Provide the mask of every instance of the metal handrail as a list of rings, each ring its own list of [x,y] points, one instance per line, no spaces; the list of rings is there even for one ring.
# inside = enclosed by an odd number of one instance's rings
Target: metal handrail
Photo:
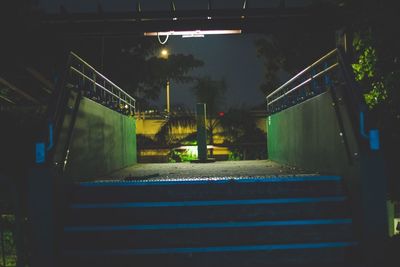
[[[333,49],[325,55],[304,69],[298,73],[282,85],[272,92],[266,96],[267,103],[267,107],[287,95],[292,93],[298,89],[311,82],[315,79],[324,74],[339,66],[338,61],[327,67],[318,73],[313,75],[309,78],[285,92],[281,95],[274,97],[276,95],[280,92],[284,91],[291,84],[304,74],[306,73],[327,59],[336,54],[337,54],[338,50],[337,49]]]
[[[91,78],[85,74],[74,67],[73,67],[71,63],[70,69],[83,78],[91,82],[96,88],[100,88],[105,92],[118,99],[118,101],[122,102],[129,106],[130,110],[131,108],[134,114],[135,108],[136,100],[121,88],[98,71],[88,63],[76,54],[74,52],[70,52],[70,55],[85,67],[91,70],[93,76],[97,78],[99,77],[111,86],[112,90],[107,89],[106,87],[96,82],[96,80]],[[118,95],[111,91],[116,89],[118,91]]]
[[[64,166],[67,159],[72,134],[80,103],[80,99],[85,93],[91,91],[79,87],[79,83],[82,81],[84,85],[88,84],[95,94],[99,88],[100,100],[105,102],[117,100],[119,105],[123,103],[124,107],[118,106],[118,111],[129,111],[129,115],[133,116],[135,113],[135,104],[136,100],[118,86],[73,52],[69,52],[68,58],[65,71],[60,81],[57,85],[58,90],[55,90],[54,101],[51,102],[52,106],[48,109],[49,123],[49,138],[52,142],[48,147],[49,154],[49,159],[53,159],[53,162],[60,166]],[[67,133],[63,140],[63,144],[60,144],[60,133],[61,133],[66,114],[70,114],[71,118],[68,122],[67,129]],[[74,103],[66,107],[70,99],[73,91],[78,94],[73,98]],[[72,90],[68,85],[76,85],[77,90]],[[56,151],[53,147],[59,147],[60,149]],[[60,168],[61,174],[64,168]],[[58,157],[55,158],[57,152]]]
[[[119,101],[123,102],[134,109],[135,107],[135,105],[132,105],[131,102],[125,101],[125,100],[121,98],[113,92],[109,90],[92,79],[88,76],[81,72],[75,68],[71,66],[70,65],[70,69],[83,77],[90,81],[98,87],[105,91],[114,97],[119,98]]]
[[[371,137],[364,132],[364,113],[368,111],[361,89],[355,80],[351,70],[351,66],[342,48],[339,47],[331,51],[297,74],[284,84],[267,96],[267,108],[270,114],[280,111],[291,106],[299,103],[310,97],[314,96],[314,94],[305,97],[300,94],[300,97],[294,100],[292,98],[287,101],[283,101],[283,104],[271,105],[298,90],[305,87],[305,85],[314,81],[319,77],[326,74],[334,69],[339,69],[338,75],[343,79],[344,88],[341,86],[335,86],[334,90],[330,90],[333,100],[334,106],[340,129],[346,149],[346,153],[348,154],[349,162],[353,162],[353,156],[349,146],[349,141],[346,136],[349,129],[345,129],[344,120],[338,105],[339,101],[344,101],[351,123],[352,131],[355,133],[358,147],[358,149],[365,151],[372,149],[377,150],[376,147],[366,143],[365,140]],[[322,70],[316,74],[300,78],[300,83],[289,87],[293,82],[305,73],[306,73],[322,62],[325,63]],[[336,55],[335,62],[328,63],[327,58]],[[319,93],[323,93],[322,89]]]
[[[286,92],[282,95],[274,99],[273,101],[267,103],[270,104],[271,104],[282,98],[291,93],[297,89],[311,82],[312,80],[317,78],[322,75],[339,66],[339,63],[335,63],[333,64],[315,75],[314,75],[295,87]]]

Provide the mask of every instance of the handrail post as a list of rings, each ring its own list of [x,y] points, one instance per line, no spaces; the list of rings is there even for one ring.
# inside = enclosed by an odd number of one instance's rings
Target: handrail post
[[[108,100],[108,96],[104,91],[105,96],[104,97],[106,104],[108,103],[109,99]],[[107,89],[105,80],[103,78],[103,86],[106,90]]]
[[[331,85],[331,81],[327,73],[324,75],[324,81],[326,88],[330,87]],[[325,61],[324,68],[328,68],[328,63],[326,62]]]
[[[82,77],[81,88],[85,88],[85,79],[83,75]],[[85,74],[85,69],[83,63],[82,66],[82,73]]]
[[[93,81],[92,84],[93,88],[92,88],[94,92],[95,92],[97,88],[96,87],[96,75],[93,71],[92,76]]]
[[[317,87],[317,83],[315,79],[313,78],[316,73],[316,71],[314,67],[311,71],[310,75],[311,83],[311,91],[315,93],[317,93],[316,91]]]
[[[115,98],[112,94],[111,97],[111,104],[114,105]],[[112,85],[111,85],[110,90],[114,95],[114,89]]]
[[[126,94],[124,94],[124,101],[125,105],[124,103],[124,109],[128,109],[127,108],[127,106],[126,108],[127,104],[127,100],[126,97],[127,99]],[[127,112],[124,110],[124,114],[125,113]]]

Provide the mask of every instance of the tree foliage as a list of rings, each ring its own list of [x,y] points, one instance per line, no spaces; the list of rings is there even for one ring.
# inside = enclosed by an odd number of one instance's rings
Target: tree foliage
[[[165,86],[167,78],[174,82],[183,83],[191,81],[190,71],[203,65],[202,61],[193,57],[193,55],[171,54],[167,61],[158,57],[162,47],[156,38],[140,36],[120,36],[116,37],[67,35],[45,27],[41,22],[44,12],[37,7],[36,0],[27,0],[19,1],[5,0],[0,2],[0,8],[2,23],[0,27],[4,28],[4,36],[8,36],[2,42],[0,67],[4,66],[5,71],[12,65],[19,67],[33,67],[45,76],[49,81],[54,81],[62,77],[66,67],[68,52],[73,51],[125,90],[137,98],[140,106],[149,99],[156,100]],[[0,90],[1,95],[7,96],[7,92]],[[6,23],[14,26],[7,28]]]
[[[248,109],[240,108],[232,108],[227,111],[224,116],[219,119],[219,124],[223,131],[220,135],[224,136],[224,141],[231,151],[234,158],[239,159],[255,159],[262,158],[266,155],[265,146],[259,144],[265,144],[266,140],[264,132],[256,126],[255,118]]]
[[[383,151],[386,157],[387,167],[387,172],[389,175],[389,186],[392,198],[400,199],[399,181],[397,175],[397,170],[396,155],[400,149],[400,45],[400,40],[396,37],[400,35],[399,24],[400,20],[398,15],[400,11],[398,4],[393,1],[357,1],[351,3],[347,1],[350,10],[351,8],[356,19],[353,21],[352,28],[355,32],[353,44],[355,57],[353,68],[357,81],[361,84],[364,91],[365,99],[370,109],[371,120],[374,125],[381,130],[382,142]],[[356,3],[358,3],[360,10],[357,9]]]
[[[124,43],[123,42],[110,44],[106,51],[106,56],[105,60],[106,64],[105,72],[115,79],[118,82],[129,92],[142,99],[150,99],[154,100],[158,98],[163,88],[165,88],[167,80],[179,83],[186,83],[194,80],[189,74],[191,70],[203,66],[203,62],[192,55],[176,54],[171,54],[168,59],[159,58],[159,52],[162,48],[155,39],[141,37],[139,38],[131,39]]]
[[[388,165],[393,167],[391,171],[394,177],[396,170],[393,156],[400,151],[400,37],[400,15],[400,6],[396,0],[381,1],[371,0],[333,0],[329,3],[340,7],[341,12],[337,19],[341,21],[343,29],[353,38],[349,45],[353,44],[353,60],[352,65],[356,79],[360,84],[370,111],[371,123],[381,130],[382,144]],[[263,92],[269,92],[279,86],[279,72],[283,70],[292,74],[305,67],[331,49],[335,47],[334,32],[321,28],[321,30],[313,32],[289,32],[271,35],[257,41],[256,46],[258,54],[265,62],[265,80],[261,88]],[[400,199],[400,190],[396,196]],[[394,187],[400,188],[398,184]]]
[[[217,111],[217,107],[224,103],[224,96],[226,92],[227,88],[226,82],[223,79],[219,80],[215,80],[208,76],[196,78],[196,82],[192,89],[199,103],[205,103],[207,106],[207,114],[213,114]]]
[[[175,129],[183,129],[183,131],[189,129],[195,129],[196,125],[196,120],[194,114],[187,111],[183,111],[179,113],[173,113],[169,115],[159,130],[156,135],[156,139],[159,144],[169,145],[173,145],[177,144],[182,141],[175,137],[173,131]]]
[[[334,32],[330,27],[319,29],[316,27],[304,30],[304,28],[293,24],[289,27],[282,30],[278,30],[272,33],[268,33],[263,37],[256,40],[255,45],[258,57],[262,59],[264,63],[264,80],[259,89],[265,94],[271,92],[284,82],[287,75],[293,75],[306,67],[329,51],[335,47],[335,39]],[[334,5],[326,1],[314,1],[310,8],[312,15],[312,24],[319,23],[322,25],[328,19],[321,17],[321,14],[325,13]]]

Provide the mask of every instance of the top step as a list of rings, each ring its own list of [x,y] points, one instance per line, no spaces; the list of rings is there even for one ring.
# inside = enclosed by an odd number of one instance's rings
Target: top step
[[[162,179],[131,181],[109,181],[87,182],[75,184],[71,192],[71,197],[73,202],[78,203],[123,202],[146,201],[212,200],[225,199],[242,199],[302,197],[340,196],[344,194],[341,176],[287,176],[285,177],[218,177],[206,178],[174,179]]]

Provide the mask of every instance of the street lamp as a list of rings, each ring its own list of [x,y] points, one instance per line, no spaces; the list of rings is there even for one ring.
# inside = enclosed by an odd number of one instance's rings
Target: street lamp
[[[164,48],[164,49],[161,50],[160,55],[162,58],[167,59],[168,59],[169,54],[168,50]]]
[[[166,102],[167,114],[170,114],[170,83],[168,78],[167,77],[166,88]],[[166,60],[167,60],[169,55],[169,52],[166,48],[162,49],[160,53],[160,57]]]

